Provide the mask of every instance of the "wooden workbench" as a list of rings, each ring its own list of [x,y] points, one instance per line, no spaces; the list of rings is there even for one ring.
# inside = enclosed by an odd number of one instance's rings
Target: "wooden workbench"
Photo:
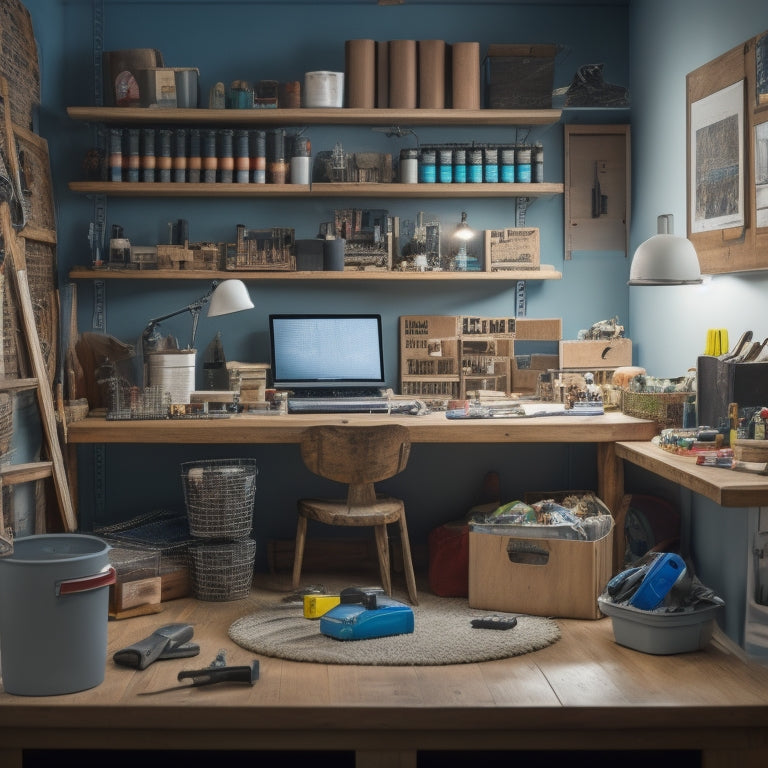
[[[232,621],[255,610],[252,599],[205,604],[189,598],[165,603],[163,613],[110,623],[106,680],[91,691],[48,697],[21,697],[0,693],[0,766],[21,768],[23,749],[180,750],[354,750],[358,768],[415,768],[417,750],[702,750],[704,768],[764,768],[768,763],[768,668],[749,663],[720,636],[704,650],[675,656],[647,655],[615,644],[610,619],[593,621],[559,620],[563,638],[545,649],[507,660],[439,667],[374,667],[310,664],[256,656],[234,644],[226,633]],[[193,624],[201,652],[197,658],[157,662],[142,672],[113,665],[113,652],[150,634],[157,626],[178,621]],[[206,667],[223,648],[229,665],[242,665],[260,657],[260,678],[252,687],[240,684],[184,689],[150,695],[138,694],[177,685],[178,671]],[[552,758],[567,763],[573,755]]]
[[[273,415],[243,414],[221,419],[141,420],[106,420],[103,416],[91,415],[86,419],[70,424],[68,430],[68,463],[72,486],[76,488],[77,445],[86,444],[269,444],[298,443],[304,429],[319,424],[347,424],[398,423],[408,427],[412,443],[460,444],[501,443],[595,443],[597,452],[597,495],[613,510],[619,510],[623,492],[623,463],[615,457],[614,444],[619,441],[648,441],[656,432],[655,423],[613,412],[598,416],[561,416],[451,420],[442,413],[433,413],[421,416],[370,414],[301,414]],[[623,539],[616,536],[614,551],[614,565],[623,564]]]

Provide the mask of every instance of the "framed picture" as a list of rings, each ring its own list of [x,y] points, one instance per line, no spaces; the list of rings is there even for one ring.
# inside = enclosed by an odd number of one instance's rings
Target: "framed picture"
[[[768,121],[755,125],[754,131],[755,183],[755,192],[756,228],[768,228]]]
[[[744,80],[739,81],[690,104],[690,180],[690,212],[691,232],[698,233],[741,226],[745,224],[744,112]]]

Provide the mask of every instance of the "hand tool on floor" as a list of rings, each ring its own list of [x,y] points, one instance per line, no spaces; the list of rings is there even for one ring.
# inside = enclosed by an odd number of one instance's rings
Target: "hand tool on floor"
[[[162,626],[150,635],[142,640],[118,651],[113,655],[113,659],[117,664],[143,670],[157,660],[189,657],[198,655],[200,650],[198,645],[190,642],[194,631],[192,625],[179,623]]]
[[[236,666],[230,666],[222,665],[224,657],[221,651],[209,667],[198,670],[188,670],[179,672],[177,678],[181,682],[185,680],[192,680],[191,684],[185,684],[141,693],[138,695],[152,695],[185,688],[198,687],[227,682],[247,683],[252,686],[259,678],[260,669],[258,660],[253,660],[250,665]]]

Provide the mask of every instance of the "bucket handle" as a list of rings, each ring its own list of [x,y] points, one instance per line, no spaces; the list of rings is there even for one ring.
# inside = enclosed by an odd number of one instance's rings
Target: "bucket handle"
[[[113,566],[109,565],[96,574],[88,576],[65,580],[58,581],[56,584],[56,596],[67,595],[95,589],[115,584],[116,580],[116,572]]]

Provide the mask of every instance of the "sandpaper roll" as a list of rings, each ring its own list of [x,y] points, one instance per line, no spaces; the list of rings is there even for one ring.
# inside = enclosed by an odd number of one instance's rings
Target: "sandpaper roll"
[[[389,108],[417,108],[418,81],[417,58],[417,46],[415,40],[394,40],[389,42],[390,81],[389,86]]]
[[[452,44],[451,49],[452,97],[452,107],[458,109],[479,109],[481,88],[480,79],[480,47],[478,42],[461,42]]]
[[[378,41],[376,45],[376,106],[379,108],[389,108],[389,43],[386,41]]]
[[[345,41],[345,52],[347,99],[347,106],[353,108],[374,108],[376,96],[376,44],[374,40],[368,39],[357,39]]]
[[[418,44],[418,67],[419,77],[418,84],[419,108],[434,108],[441,109],[445,107],[445,40],[420,40]]]

